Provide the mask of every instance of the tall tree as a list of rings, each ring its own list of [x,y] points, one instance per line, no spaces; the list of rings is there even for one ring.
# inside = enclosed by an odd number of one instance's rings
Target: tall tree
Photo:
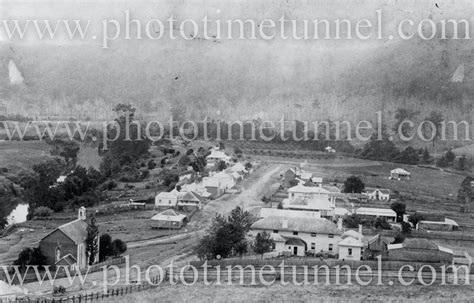
[[[401,124],[405,121],[412,121],[416,119],[420,112],[411,109],[403,108],[398,108],[395,113],[395,117],[396,121],[392,129],[397,133],[398,133]],[[407,123],[404,123],[401,128],[401,132],[405,137],[409,137],[409,127]]]
[[[440,130],[443,120],[442,114],[438,112],[434,111],[432,111],[429,116],[424,119],[433,123],[434,127],[434,129],[431,125],[429,129],[425,126],[425,136],[429,136],[426,134],[429,133],[431,134],[429,135],[433,137],[432,142],[434,148],[437,138],[441,136],[441,134]]]
[[[99,253],[98,237],[99,233],[98,227],[96,223],[96,219],[94,215],[87,227],[86,246],[86,252],[88,256],[89,261],[89,265],[91,265],[95,262],[96,258],[96,257]]]
[[[344,183],[343,192],[346,193],[360,193],[365,189],[365,185],[363,182],[360,177],[356,176],[349,176]]]
[[[393,202],[390,206],[393,211],[397,214],[397,222],[399,222],[403,221],[403,216],[406,212],[406,206],[404,203],[398,202]]]
[[[254,246],[254,252],[261,255],[262,259],[264,254],[271,251],[273,246],[274,242],[271,238],[270,234],[264,231],[265,232],[258,233],[255,239]]]

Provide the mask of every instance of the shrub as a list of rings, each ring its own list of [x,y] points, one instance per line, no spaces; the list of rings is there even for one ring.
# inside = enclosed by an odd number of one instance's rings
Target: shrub
[[[117,257],[127,251],[127,245],[123,241],[119,239],[115,239],[111,244],[111,249],[114,256]]]
[[[48,217],[52,215],[53,211],[53,210],[45,206],[38,206],[34,211],[34,216],[41,217]]]

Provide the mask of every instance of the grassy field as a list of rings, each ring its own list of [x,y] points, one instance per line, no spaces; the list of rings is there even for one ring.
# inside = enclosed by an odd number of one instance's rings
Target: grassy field
[[[291,285],[253,286],[205,285],[201,282],[191,286],[179,285],[162,285],[157,288],[121,297],[115,297],[104,301],[107,302],[182,302],[226,302],[230,301],[249,302],[285,302],[289,301],[296,302],[395,302],[405,301],[416,302],[441,301],[470,301],[474,296],[474,289],[469,286],[424,286],[420,285],[412,286],[390,286],[386,285],[380,286],[332,285],[304,286]]]
[[[40,141],[2,141],[0,144],[0,167],[5,167],[9,169],[9,171],[14,171],[30,167],[34,164],[51,157],[50,152],[51,147],[44,142]]]

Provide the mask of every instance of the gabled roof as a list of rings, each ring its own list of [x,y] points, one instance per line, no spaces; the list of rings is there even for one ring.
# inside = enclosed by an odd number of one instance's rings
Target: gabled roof
[[[427,239],[417,238],[415,239],[406,239],[403,243],[397,244],[388,245],[388,250],[403,248],[409,249],[424,250],[440,250],[445,252],[452,253],[452,250],[446,248],[442,248],[435,243]]]
[[[363,247],[363,245],[361,241],[357,239],[350,237],[348,237],[338,242],[339,247],[340,246],[358,247]]]
[[[171,221],[180,221],[184,220],[185,217],[186,219],[186,215],[181,214],[177,213],[173,210],[171,209],[169,209],[165,211],[158,214],[157,214],[150,219],[152,220]]]
[[[305,218],[274,216],[270,216],[259,220],[253,224],[252,223],[251,229],[276,230],[294,231],[301,232],[313,233],[328,234],[335,234],[339,235],[342,233],[337,227],[334,223],[326,219],[320,218]]]
[[[72,240],[75,244],[79,244],[84,242],[87,236],[87,229],[88,225],[84,220],[80,220],[79,219],[72,221],[62,225],[58,227],[41,239],[44,239],[53,233],[58,230],[60,231],[66,236]]]
[[[377,191],[378,191],[384,194],[390,194],[390,190],[389,189],[375,188],[365,188],[365,192],[368,193],[373,193]]]
[[[297,197],[293,199],[285,199],[283,203],[284,208],[285,207],[290,208],[293,206],[303,206],[303,207],[308,209],[327,210],[333,210],[334,208],[330,201],[327,200],[320,197],[316,198],[307,198]]]
[[[360,233],[356,231],[352,230],[348,230],[346,231],[342,234],[343,239],[344,238],[347,237],[351,237],[357,239],[362,239],[363,237],[364,236]]]
[[[76,258],[72,255],[70,254],[64,255],[61,259],[56,262],[56,265],[63,262],[67,263],[69,265],[73,265],[77,263],[77,262]]]
[[[198,194],[192,191],[190,191],[179,197],[179,200],[183,201],[188,201],[201,202],[202,199],[201,198]]]
[[[236,172],[240,172],[245,170],[245,166],[241,163],[239,163],[241,162],[237,163],[230,168],[231,171]]]
[[[391,242],[388,238],[384,237],[379,234],[378,234],[374,236],[368,240],[368,244],[371,244],[379,240],[380,239],[386,244],[388,245],[392,243]]]
[[[178,191],[174,190],[170,192],[160,192],[157,196],[158,198],[169,199],[173,199],[177,198],[180,194]]]

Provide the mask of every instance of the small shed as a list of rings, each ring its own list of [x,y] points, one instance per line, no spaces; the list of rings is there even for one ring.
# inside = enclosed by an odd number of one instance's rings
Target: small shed
[[[407,239],[402,243],[388,245],[387,259],[391,260],[413,262],[422,262],[445,263],[452,263],[454,254],[452,250],[438,245],[430,240],[419,238],[414,239]]]
[[[158,214],[157,214],[151,218],[152,223],[151,224],[152,228],[175,229],[179,229],[183,227],[187,222],[188,220],[186,215],[182,214],[180,214],[171,209],[169,209],[165,211]]]
[[[411,173],[401,168],[397,168],[390,171],[390,179],[393,180],[410,180]]]

